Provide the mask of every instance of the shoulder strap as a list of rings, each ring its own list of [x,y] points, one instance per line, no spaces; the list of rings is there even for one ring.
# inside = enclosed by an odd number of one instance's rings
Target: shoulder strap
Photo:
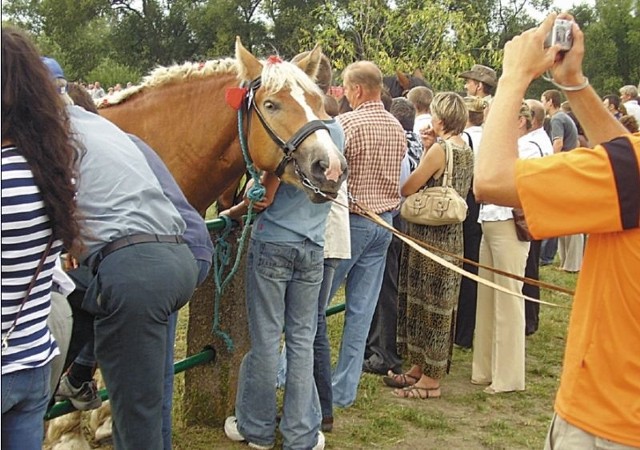
[[[452,151],[450,147],[450,143],[446,140],[443,141],[445,152],[445,168],[443,176],[442,186],[447,187],[452,187],[450,176],[453,170],[453,158]]]
[[[10,327],[2,339],[2,349],[3,353],[8,347],[9,338],[15,329],[18,321],[21,315],[26,302],[28,299],[31,292],[37,281],[38,277],[49,254],[53,243],[53,229],[52,231],[49,240],[36,268],[36,270],[29,284],[25,295],[21,302],[19,309]]]
[[[464,133],[467,137],[469,142],[468,143],[468,144],[472,150],[474,150],[473,141],[470,134],[468,132],[464,131],[463,130],[463,135]]]
[[[531,143],[535,145],[538,149],[540,153],[541,157],[544,157],[544,155],[540,146],[537,142],[533,141],[528,141]]]

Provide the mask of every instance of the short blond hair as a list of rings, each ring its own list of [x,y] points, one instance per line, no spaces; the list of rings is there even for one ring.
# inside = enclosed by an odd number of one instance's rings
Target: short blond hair
[[[464,131],[468,118],[468,111],[463,98],[458,94],[454,92],[442,92],[435,95],[431,104],[431,113],[443,122],[443,128],[445,132],[450,132],[457,135]]]
[[[407,99],[415,106],[416,110],[421,111],[429,111],[431,104],[434,95],[432,90],[424,86],[418,86],[411,88],[407,94]]]

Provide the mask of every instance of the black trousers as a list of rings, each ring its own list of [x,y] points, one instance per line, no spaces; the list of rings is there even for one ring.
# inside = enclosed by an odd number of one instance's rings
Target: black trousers
[[[455,344],[465,348],[472,348],[476,317],[477,293],[477,283],[466,277],[462,277],[456,317],[455,339],[454,340]],[[479,261],[479,252],[482,235],[482,229],[478,221],[480,206],[476,201],[471,189],[467,195],[468,215],[463,224],[464,253],[464,258],[477,262]],[[463,263],[463,269],[474,274],[478,275],[478,268],[467,263]]]
[[[542,241],[532,241],[525,269],[525,277],[537,280],[539,280],[539,260]],[[525,301],[525,333],[527,336],[536,332],[539,324],[539,314],[540,304],[529,301]],[[522,290],[523,295],[540,300],[540,287],[524,283]]]
[[[387,251],[386,262],[381,289],[370,328],[365,349],[365,359],[364,363],[368,371],[386,374],[388,370],[400,371],[402,366],[402,360],[397,352],[397,322],[399,269],[400,259],[403,243],[394,235]],[[407,227],[405,221],[398,215],[393,220],[394,227],[405,233]]]

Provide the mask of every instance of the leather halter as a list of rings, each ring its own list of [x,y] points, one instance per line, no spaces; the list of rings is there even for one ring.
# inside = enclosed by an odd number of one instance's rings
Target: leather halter
[[[249,83],[245,97],[246,101],[247,119],[248,124],[247,129],[249,129],[252,107],[258,117],[266,132],[271,138],[284,152],[284,156],[274,172],[280,178],[284,172],[286,165],[293,160],[293,152],[301,145],[304,140],[316,131],[321,130],[328,130],[328,127],[320,120],[312,120],[304,125],[289,138],[286,142],[279,136],[275,132],[267,122],[262,113],[254,101],[255,93],[261,86],[261,77],[257,77]]]

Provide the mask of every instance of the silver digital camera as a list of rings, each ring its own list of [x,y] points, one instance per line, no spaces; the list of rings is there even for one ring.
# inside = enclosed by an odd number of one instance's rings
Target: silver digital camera
[[[559,44],[562,51],[567,51],[571,49],[573,43],[572,28],[573,21],[562,19],[556,19],[553,27],[550,33],[546,36],[545,40],[544,47],[547,48]]]

